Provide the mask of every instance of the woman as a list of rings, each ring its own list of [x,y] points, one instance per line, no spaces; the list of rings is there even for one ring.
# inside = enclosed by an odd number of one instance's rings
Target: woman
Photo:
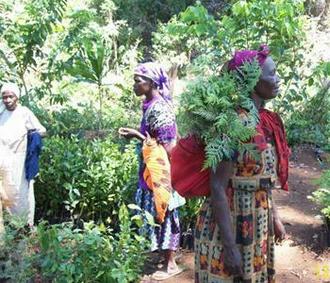
[[[33,180],[29,181],[26,178],[25,164],[27,152],[27,135],[30,130],[37,131],[41,135],[45,135],[46,131],[34,114],[27,108],[18,104],[20,93],[19,89],[14,83],[4,83],[1,89],[2,101],[5,108],[0,114],[0,143],[8,151],[6,156],[0,156],[1,160],[6,162],[10,172],[12,184],[4,183],[2,188],[7,197],[7,204],[3,202],[3,205],[10,214],[21,217],[28,225],[33,226],[34,220],[35,202],[33,186]]]
[[[145,140],[148,134],[164,147],[169,157],[172,149],[175,146],[177,129],[169,90],[170,85],[169,78],[165,71],[155,63],[149,62],[138,65],[134,72],[134,91],[136,95],[145,97],[142,108],[143,114],[140,129],[139,131],[129,128],[120,128],[118,133],[127,138],[138,138],[141,142]],[[165,252],[166,271],[159,271],[153,274],[153,279],[160,280],[164,280],[181,272],[175,261],[175,252],[179,246],[180,236],[179,218],[177,209],[170,210],[172,211],[167,210],[164,221],[157,227],[153,227],[149,225],[145,226],[147,234],[151,242],[151,251],[160,250]],[[144,162],[141,162],[139,172],[139,183],[136,195],[136,204],[153,215],[157,221],[155,210],[154,196],[151,190],[146,183],[143,177],[145,166]]]
[[[247,61],[257,59],[262,71],[260,78],[251,96],[260,114],[260,122],[257,128],[257,134],[253,141],[260,151],[260,158],[257,162],[247,154],[239,155],[236,160],[221,161],[215,172],[211,172],[210,181],[211,194],[202,207],[197,221],[195,235],[195,282],[210,282],[214,283],[233,282],[274,282],[274,244],[276,240],[282,241],[285,236],[285,230],[282,224],[272,197],[272,191],[278,180],[283,189],[287,190],[288,149],[282,122],[276,114],[261,108],[265,101],[275,98],[279,90],[279,79],[276,74],[275,63],[269,55],[268,46],[262,46],[260,51],[250,50],[236,52],[233,58],[227,64],[228,71],[237,70]],[[240,110],[239,115],[244,122],[247,116],[245,110]]]

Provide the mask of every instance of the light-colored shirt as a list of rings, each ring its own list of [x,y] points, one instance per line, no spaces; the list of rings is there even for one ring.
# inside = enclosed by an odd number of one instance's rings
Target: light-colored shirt
[[[16,152],[21,150],[26,151],[26,137],[28,131],[34,129],[42,135],[47,131],[41,124],[34,114],[26,107],[18,105],[16,109],[13,111],[4,110],[0,116],[0,143],[7,147],[12,151]]]
[[[27,108],[20,105],[13,111],[4,110],[0,115],[0,148],[3,148],[0,152],[0,164],[5,165],[2,169],[2,186],[0,194],[2,205],[10,214],[25,217],[27,222],[32,226],[34,219],[34,207],[35,205],[33,187],[33,182],[28,182],[25,176],[25,165],[27,146],[27,132],[34,129],[42,135],[45,134],[46,130],[41,124],[34,114]]]

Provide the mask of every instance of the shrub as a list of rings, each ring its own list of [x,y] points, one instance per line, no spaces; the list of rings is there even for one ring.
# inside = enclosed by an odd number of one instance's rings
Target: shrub
[[[329,96],[330,82],[328,78],[330,74],[330,62],[321,62],[314,70],[301,90],[305,98],[285,123],[287,130],[290,144],[308,143],[317,144],[326,150],[330,150],[330,109],[330,98]]]
[[[117,234],[103,225],[96,225],[91,222],[85,224],[82,229],[77,229],[70,222],[48,226],[44,221],[38,225],[35,232],[26,232],[20,222],[12,221],[8,227],[5,236],[0,244],[0,257],[5,263],[5,269],[1,272],[0,279],[6,279],[10,282],[26,282],[33,280],[44,282],[61,282],[65,283],[76,282],[103,282],[107,283],[118,282],[137,282],[144,262],[144,252],[147,242],[142,236],[138,236],[132,226],[132,222],[127,209],[123,204],[119,210],[120,230]]]
[[[99,124],[97,117],[98,114],[93,105],[81,104],[75,107],[71,106],[66,106],[56,110],[47,111],[36,106],[31,108],[45,127],[46,127],[48,136],[52,136],[57,135],[61,137],[68,137],[75,135],[82,137],[84,136],[86,131],[91,131],[97,129]],[[117,132],[118,128],[129,124],[134,126],[138,120],[138,112],[130,109],[126,109],[122,104],[129,103],[127,102],[123,103],[119,102],[112,102],[110,107],[103,112],[103,131],[114,140],[118,137]]]
[[[132,195],[135,190],[137,174],[137,165],[136,156],[133,144],[123,146],[113,143],[110,138],[103,140],[88,141],[76,138],[61,138],[57,136],[45,139],[43,152],[41,157],[40,166],[40,176],[36,184],[37,215],[43,216],[53,222],[65,220],[69,216],[75,219],[106,221],[116,224],[118,211],[121,204],[130,202]]]
[[[330,221],[330,170],[326,170],[322,175],[320,179],[316,182],[320,187],[319,189],[314,192],[313,193],[311,199],[320,204],[322,208],[321,211],[326,218]]]

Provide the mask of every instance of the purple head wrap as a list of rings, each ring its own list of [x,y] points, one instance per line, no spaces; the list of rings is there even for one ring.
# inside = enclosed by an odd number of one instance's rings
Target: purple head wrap
[[[145,77],[151,79],[157,86],[162,97],[167,100],[171,100],[170,91],[170,80],[167,74],[163,68],[159,65],[156,63],[152,62],[148,62],[146,63],[142,63],[137,66],[134,71],[134,74],[137,75]]]
[[[233,70],[237,69],[242,66],[245,62],[251,62],[255,57],[258,61],[260,66],[262,66],[267,58],[270,52],[269,48],[266,44],[262,44],[259,49],[260,50],[248,50],[236,51],[233,57],[228,63],[228,68],[229,70]]]

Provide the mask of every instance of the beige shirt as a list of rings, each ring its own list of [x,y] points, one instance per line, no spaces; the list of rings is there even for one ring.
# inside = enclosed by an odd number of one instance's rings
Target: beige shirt
[[[25,163],[27,147],[27,135],[28,131],[34,129],[43,135],[46,131],[34,114],[27,108],[20,105],[13,111],[4,110],[0,115],[0,146],[6,149],[0,152],[0,164],[5,164],[6,169],[9,173],[9,177],[3,178],[2,187],[2,206],[7,209],[10,214],[26,216],[28,217],[28,223],[33,224],[34,212],[34,203],[33,182],[27,182],[25,175]]]

